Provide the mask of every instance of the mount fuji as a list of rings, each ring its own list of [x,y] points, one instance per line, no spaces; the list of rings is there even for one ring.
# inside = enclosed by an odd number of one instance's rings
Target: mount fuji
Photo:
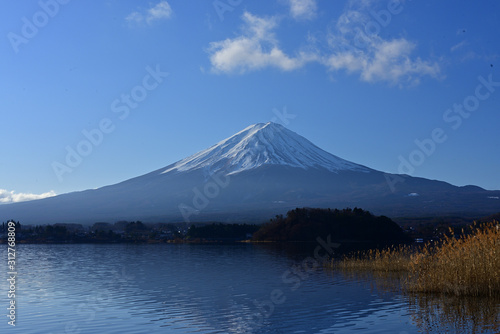
[[[89,224],[100,221],[139,220],[146,222],[192,222],[213,221],[236,222],[261,222],[295,207],[328,207],[333,208],[358,207],[389,216],[460,215],[483,215],[500,212],[500,191],[488,191],[476,186],[457,187],[444,182],[405,175],[384,173],[343,159],[321,149],[303,137],[278,124],[270,122],[252,125],[209,148],[170,165],[147,174],[112,185],[96,189],[70,193],[44,199],[26,202],[0,205],[0,218],[18,220],[26,224],[78,223]]]
[[[322,168],[335,173],[344,170],[360,171],[369,172],[368,168],[339,158],[319,148],[306,139],[276,123],[269,122],[252,125],[207,149],[182,160],[167,168],[163,173],[167,173],[171,171],[190,171],[203,168],[215,172],[220,172],[230,175],[268,165],[278,165],[305,169],[314,168]]]

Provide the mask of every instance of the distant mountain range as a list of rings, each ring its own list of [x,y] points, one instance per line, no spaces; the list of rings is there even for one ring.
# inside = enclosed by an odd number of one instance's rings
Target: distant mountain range
[[[0,219],[14,219],[26,224],[71,223],[115,222],[121,220],[140,220],[146,222],[212,221],[233,222],[261,222],[295,207],[325,207],[335,208],[358,207],[392,217],[403,216],[458,215],[484,215],[500,212],[500,191],[488,191],[476,186],[457,187],[445,182],[403,175],[388,174],[342,159],[319,148],[303,137],[278,124],[270,122],[252,125],[213,146],[159,170],[116,184],[96,189],[64,194],[49,198],[27,202],[0,205]]]

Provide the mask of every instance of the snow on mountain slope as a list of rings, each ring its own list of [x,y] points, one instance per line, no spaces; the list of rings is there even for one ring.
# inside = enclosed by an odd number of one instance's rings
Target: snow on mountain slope
[[[234,174],[265,165],[282,165],[306,169],[311,168],[324,168],[332,172],[336,172],[344,170],[366,172],[370,172],[369,168],[342,159],[319,148],[303,137],[287,129],[281,125],[271,122],[252,125],[207,149],[199,152],[180,161],[162,172],[166,173],[174,171],[182,172],[204,168],[209,169],[211,174],[221,170],[228,174]]]
[[[304,138],[278,124],[267,123],[253,125],[207,149],[173,164],[140,176],[115,184],[96,189],[70,193],[33,201],[0,205],[0,216],[21,221],[27,224],[50,224],[71,222],[89,224],[101,221],[112,222],[122,220],[152,222],[177,222],[192,218],[192,221],[263,222],[275,215],[297,207],[328,207],[333,208],[360,207],[378,214],[393,216],[460,215],[466,214],[472,216],[489,215],[500,211],[499,203],[500,191],[487,191],[478,187],[457,187],[444,182],[409,176],[386,174],[342,159],[322,150]],[[224,178],[219,174],[232,174],[230,178]],[[392,184],[387,180],[398,180]]]

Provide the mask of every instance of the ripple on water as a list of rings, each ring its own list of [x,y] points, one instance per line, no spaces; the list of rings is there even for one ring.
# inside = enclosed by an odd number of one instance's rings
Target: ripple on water
[[[380,291],[369,277],[357,278],[347,277],[335,272],[316,271],[293,273],[301,261],[300,255],[290,256],[285,252],[249,245],[23,245],[19,248],[18,277],[18,326],[8,332],[15,333],[230,333],[414,333],[420,332],[440,333],[446,328],[458,328],[445,321],[459,321],[459,310],[439,316],[436,310],[454,310],[447,301],[410,299],[397,293]],[[468,309],[469,317],[476,316],[484,320],[480,331],[495,333],[495,308],[498,304],[479,302],[461,307]],[[274,291],[280,291],[280,302],[272,301]],[[0,260],[0,270],[6,271],[5,262]],[[0,298],[1,304],[9,303],[3,294]],[[470,329],[471,324],[466,322],[461,328]],[[4,292],[7,286],[4,280],[0,287]],[[6,249],[0,249],[0,256],[5,257]],[[0,332],[4,332],[5,324],[0,324]]]

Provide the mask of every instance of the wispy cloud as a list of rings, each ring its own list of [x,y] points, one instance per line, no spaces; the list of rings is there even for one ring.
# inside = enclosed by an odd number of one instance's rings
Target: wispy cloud
[[[26,201],[41,199],[55,196],[57,195],[54,191],[50,191],[45,193],[40,194],[24,193],[17,193],[14,191],[9,191],[4,189],[0,189],[0,203],[4,204],[9,203],[21,202]]]
[[[128,15],[125,19],[130,23],[143,24],[143,23],[150,24],[156,21],[167,19],[171,17],[172,13],[172,9],[167,1],[162,1],[154,6],[146,10],[142,11],[135,11]]]
[[[451,52],[454,52],[463,47],[467,45],[467,41],[464,40],[457,44],[453,45],[450,49]]]
[[[273,17],[267,18],[258,17],[247,12],[243,13],[244,26],[242,35],[235,38],[211,43],[208,50],[212,67],[215,72],[222,72],[227,73],[236,72],[243,73],[249,71],[262,69],[268,67],[275,67],[285,71],[290,71],[301,67],[306,63],[313,60],[315,56],[308,55],[304,53],[300,53],[295,56],[290,56],[281,50],[279,44],[274,35],[273,30],[277,25],[277,19]]]
[[[288,0],[290,8],[290,14],[294,19],[303,20],[308,20],[312,19],[316,16],[317,6],[316,0]]]
[[[358,74],[363,82],[387,82],[393,84],[413,85],[419,83],[422,77],[442,78],[439,61],[426,60],[414,55],[418,44],[403,37],[386,39],[379,33],[367,34],[365,27],[375,19],[369,14],[376,10],[377,1],[369,0],[351,0],[347,5],[334,26],[330,27],[326,35],[326,45],[318,46],[317,38],[309,39],[309,46],[291,54],[284,51],[274,33],[279,22],[275,17],[266,18],[258,17],[247,12],[243,16],[244,25],[242,34],[237,37],[211,43],[208,50],[213,72],[219,73],[242,73],[269,68],[278,68],[285,71],[296,70],[311,62],[322,64],[330,72],[344,71],[350,74]],[[316,1],[289,0],[291,13],[297,17],[316,12]]]
[[[426,75],[437,78],[440,74],[440,66],[436,63],[425,61],[419,58],[411,58],[411,54],[415,48],[415,44],[403,38],[390,40],[378,39],[372,42],[363,50],[334,52],[325,59],[324,63],[330,71],[335,71],[344,70],[350,73],[360,73],[360,80],[368,82],[384,81],[394,83],[409,83],[414,84],[419,82],[419,78]]]
[[[404,38],[383,39],[379,33],[367,34],[365,27],[374,20],[370,13],[375,2],[367,0],[362,1],[350,1],[346,9],[338,19],[335,28],[329,32],[328,38],[330,52],[324,63],[331,71],[345,70],[349,73],[359,73],[362,81],[370,82],[383,81],[394,83],[418,83],[421,76],[440,77],[440,66],[437,62],[423,60],[419,57],[411,57],[417,44]]]

